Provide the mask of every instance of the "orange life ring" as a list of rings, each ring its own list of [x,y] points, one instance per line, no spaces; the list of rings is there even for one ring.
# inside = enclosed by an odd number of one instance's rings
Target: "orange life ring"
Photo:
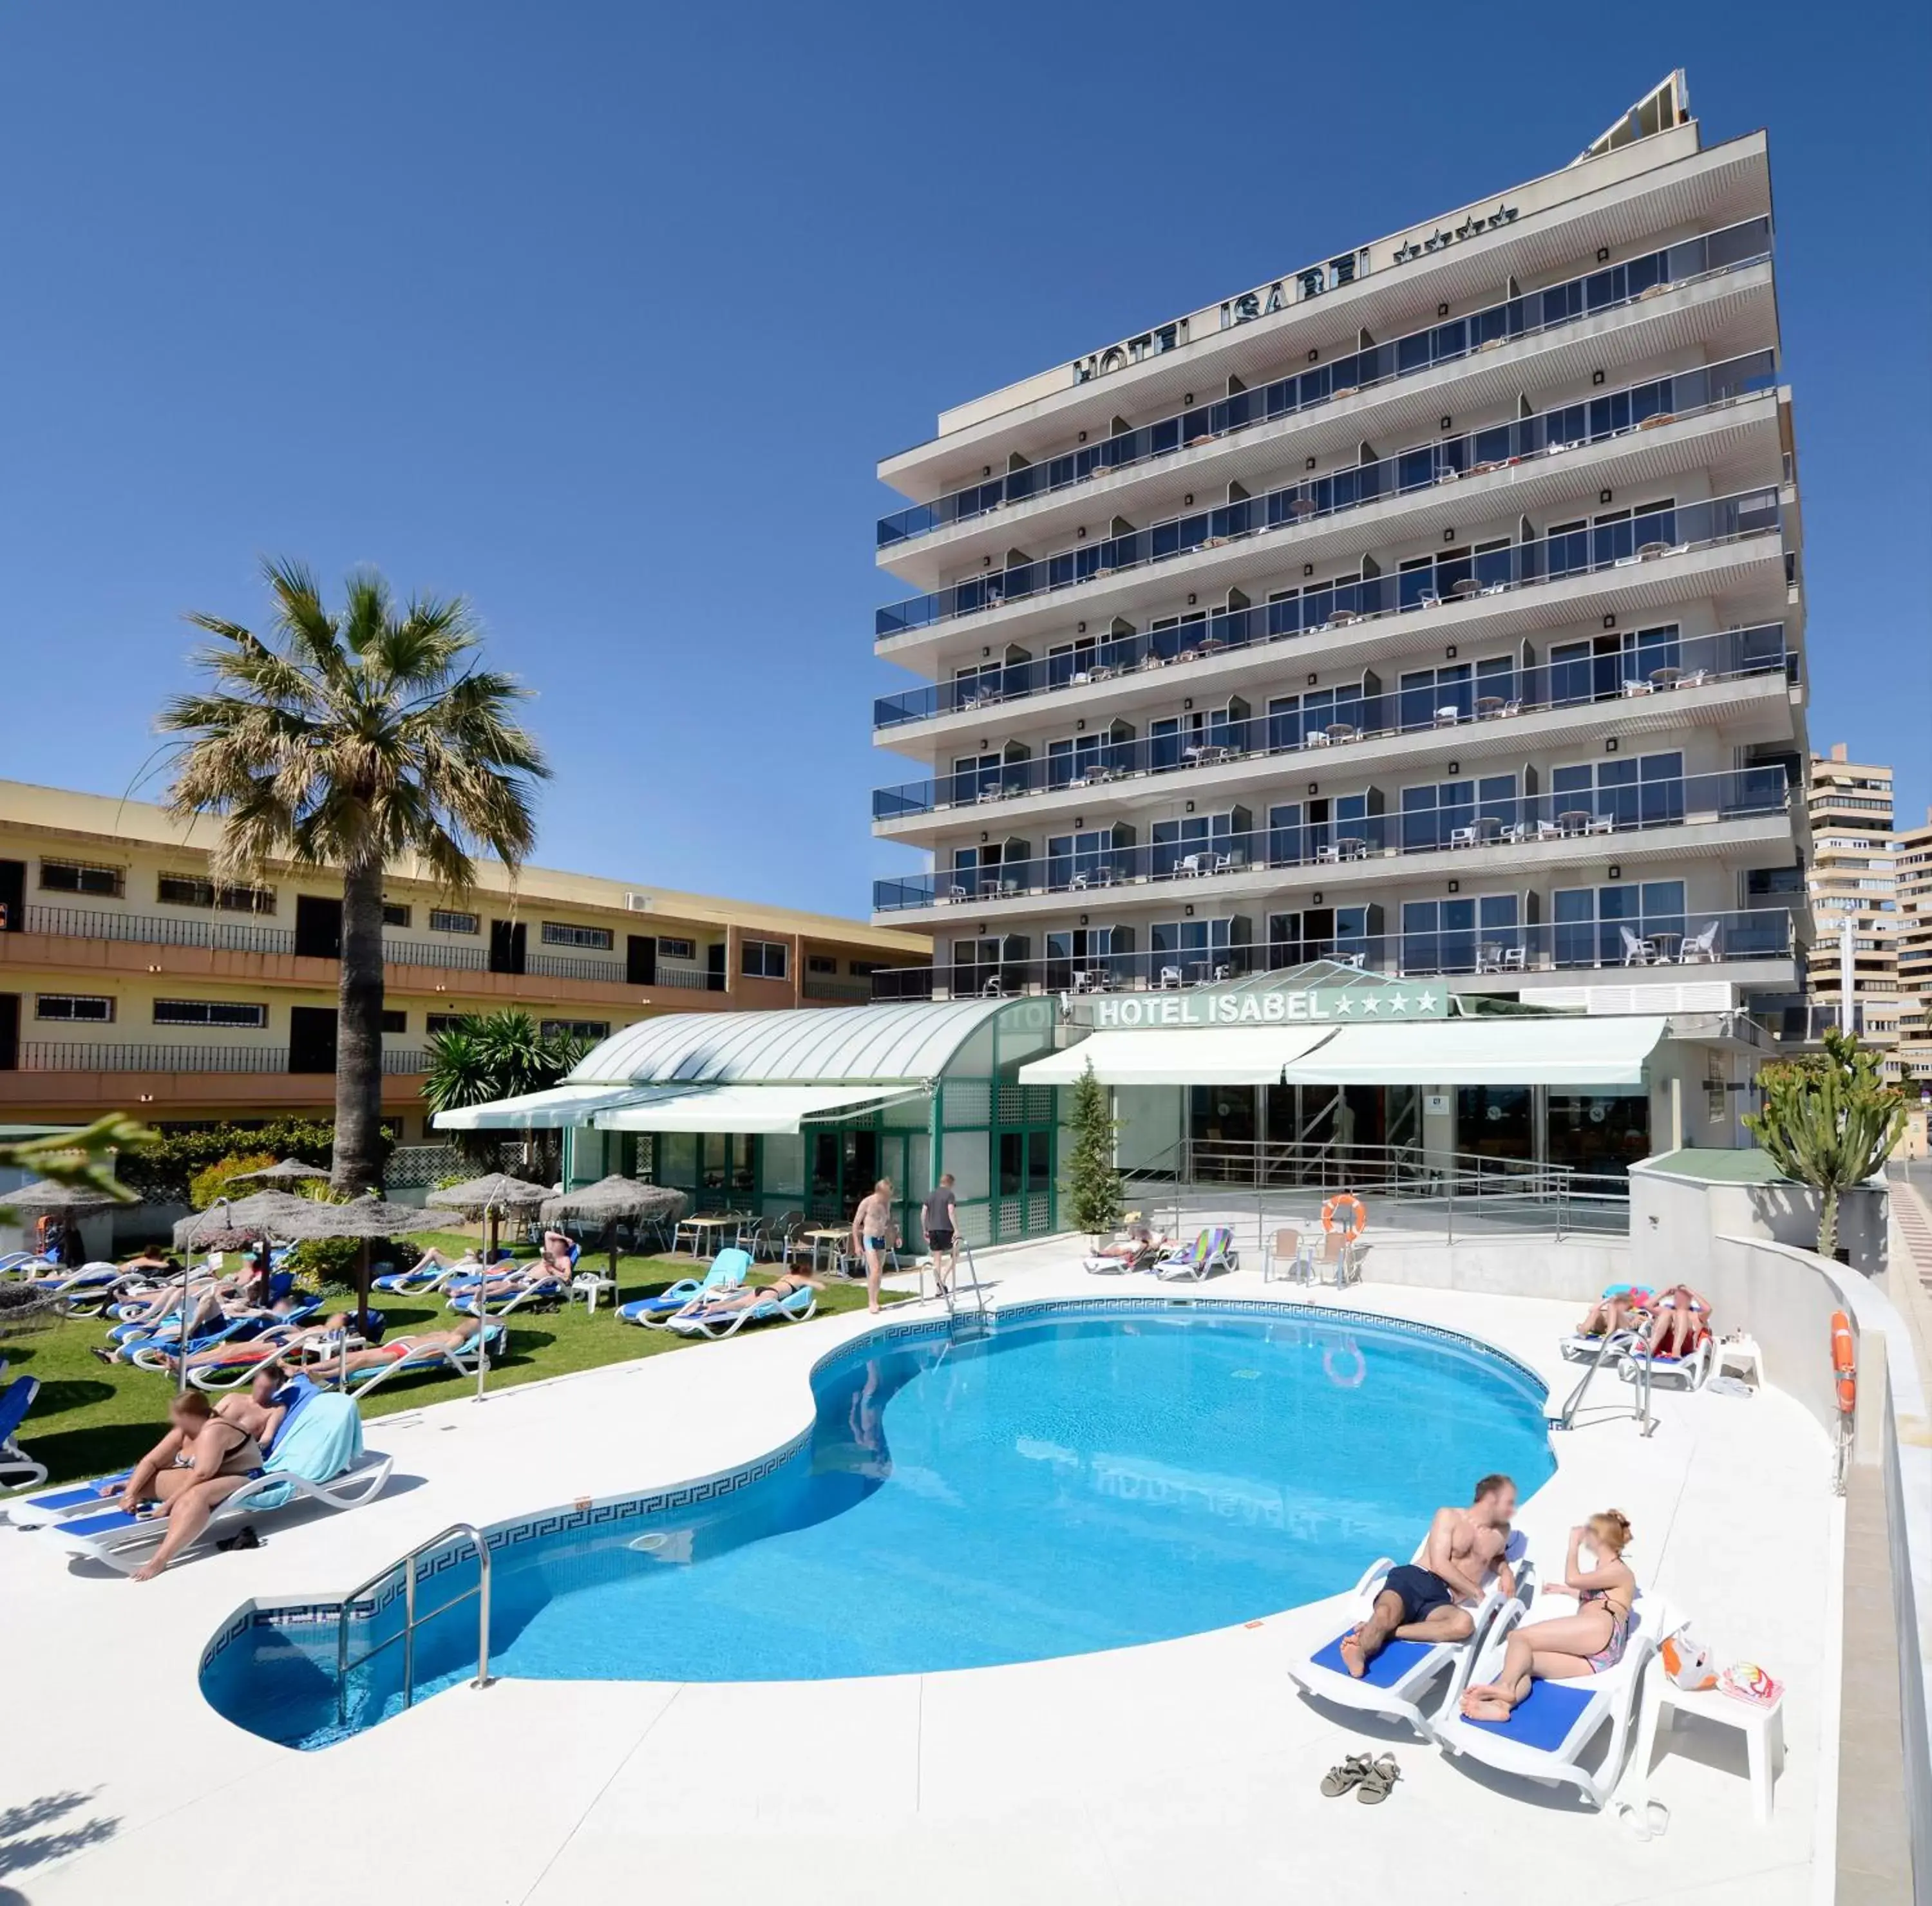
[[[1841,1413],[1849,1416],[1855,1411],[1856,1398],[1856,1345],[1849,1317],[1841,1311],[1833,1313],[1830,1323],[1832,1365],[1835,1373],[1838,1401]]]
[[[1321,1218],[1324,1231],[1331,1233],[1340,1228],[1346,1240],[1352,1241],[1360,1236],[1366,1228],[1367,1214],[1364,1202],[1353,1193],[1344,1191],[1330,1197],[1322,1206]]]

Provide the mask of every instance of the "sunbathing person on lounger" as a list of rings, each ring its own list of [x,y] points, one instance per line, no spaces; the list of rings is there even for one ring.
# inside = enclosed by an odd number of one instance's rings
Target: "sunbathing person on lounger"
[[[150,1499],[158,1499],[169,1527],[154,1556],[133,1574],[134,1581],[148,1581],[164,1570],[173,1557],[200,1536],[217,1506],[260,1472],[265,1458],[256,1438],[236,1421],[215,1415],[205,1395],[190,1389],[175,1396],[170,1404],[170,1431],[117,1488],[122,1510],[133,1515]]]
[[[1650,1323],[1649,1306],[1654,1302],[1649,1292],[1623,1285],[1605,1290],[1579,1323],[1576,1335],[1584,1337],[1599,1337],[1643,1329]]]
[[[469,1318],[446,1329],[406,1334],[390,1339],[382,1344],[350,1352],[342,1359],[328,1358],[321,1365],[320,1374],[326,1376],[378,1369],[415,1353],[452,1353],[461,1350],[471,1344],[483,1326],[481,1319]]]
[[[1708,1330],[1710,1302],[1688,1286],[1679,1285],[1668,1289],[1660,1295],[1654,1320],[1650,1323],[1648,1349],[1650,1356],[1688,1358]]]
[[[1165,1243],[1164,1236],[1157,1236],[1144,1221],[1136,1219],[1125,1226],[1122,1236],[1094,1254],[1094,1260],[1115,1260],[1125,1265],[1131,1265],[1150,1249]]]
[[[1516,1627],[1508,1635],[1502,1670],[1494,1683],[1470,1686],[1462,1697],[1462,1713],[1472,1720],[1506,1721],[1538,1679],[1574,1680],[1605,1672],[1622,1659],[1637,1586],[1633,1572],[1621,1558],[1632,1536],[1630,1524],[1620,1511],[1608,1510],[1571,1530],[1562,1580],[1538,1584],[1542,1594],[1574,1594],[1579,1605],[1576,1614]],[[1587,1542],[1597,1566],[1587,1570],[1581,1566],[1579,1549]]]
[[[429,1271],[469,1270],[481,1271],[482,1266],[478,1251],[472,1245],[458,1255],[452,1255],[434,1245],[424,1248],[409,1274],[413,1277],[427,1275]]]
[[[1470,1508],[1439,1508],[1433,1520],[1420,1563],[1391,1568],[1364,1623],[1340,1643],[1340,1653],[1350,1675],[1360,1679],[1392,1638],[1430,1644],[1467,1639],[1474,1632],[1473,1608],[1485,1593],[1485,1578],[1492,1574],[1504,1594],[1514,1592],[1506,1556],[1516,1499],[1516,1485],[1507,1475],[1492,1474],[1478,1481]]]
[[[348,1314],[338,1312],[317,1325],[274,1324],[244,1342],[222,1344],[190,1354],[187,1360],[188,1370],[214,1367],[232,1367],[252,1362],[281,1363],[314,1353],[336,1336],[348,1323]],[[172,1356],[166,1359],[168,1369],[178,1374],[179,1359]]]
[[[704,1296],[695,1299],[679,1315],[684,1318],[708,1322],[767,1302],[782,1302],[806,1290],[821,1290],[826,1287],[825,1280],[805,1272],[792,1269],[762,1287],[745,1284],[716,1296]]]

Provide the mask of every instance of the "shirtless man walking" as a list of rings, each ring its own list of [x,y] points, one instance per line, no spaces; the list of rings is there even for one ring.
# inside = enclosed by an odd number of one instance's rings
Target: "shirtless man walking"
[[[866,1266],[868,1311],[876,1313],[880,1310],[880,1296],[884,1254],[892,1245],[892,1181],[882,1177],[856,1211],[851,1230],[854,1254],[862,1255]]]
[[[1392,1638],[1429,1643],[1465,1640],[1474,1632],[1473,1606],[1484,1593],[1485,1578],[1493,1572],[1504,1594],[1514,1593],[1514,1582],[1506,1559],[1510,1521],[1516,1506],[1516,1488],[1508,1476],[1492,1473],[1478,1482],[1470,1508],[1439,1508],[1433,1519],[1421,1563],[1391,1569],[1366,1621],[1339,1644],[1348,1674],[1360,1679]]]

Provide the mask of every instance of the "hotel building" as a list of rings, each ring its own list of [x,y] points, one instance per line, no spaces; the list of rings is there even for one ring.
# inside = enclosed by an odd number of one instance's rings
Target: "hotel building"
[[[1815,935],[1810,952],[1809,984],[1813,1036],[1838,1020],[1844,996],[1842,929],[1848,920],[1852,928],[1851,1020],[1863,1039],[1880,1051],[1886,1077],[1900,1077],[1899,892],[1894,865],[1893,771],[1890,766],[1852,762],[1845,744],[1834,744],[1827,755],[1810,757],[1805,796],[1813,848],[1808,882]]]
[[[1898,911],[1896,929],[1897,978],[1899,992],[1899,1068],[1901,1082],[1932,1088],[1932,811],[1922,826],[1896,832],[1893,843]]]
[[[883,460],[880,477],[911,501],[878,524],[878,563],[908,593],[877,613],[875,651],[921,679],[875,703],[874,742],[906,763],[874,796],[874,834],[929,853],[931,870],[876,883],[874,921],[934,936],[935,964],[876,978],[880,998],[1092,994],[1186,989],[1323,961],[1526,1003],[1736,1014],[1800,994],[1810,924],[1804,895],[1804,598],[1792,394],[1780,375],[1767,138],[1760,132],[1706,147],[1676,74],[1564,169],[1262,282],[942,413],[934,437]],[[1460,1087],[1451,1142],[1556,1158],[1576,1116],[1616,1127],[1646,1116],[1539,1086],[1508,1093]],[[1290,1136],[1310,1129],[1307,1101],[1228,1105],[1196,1090],[1192,1123]],[[1349,1097],[1355,1137],[1393,1143],[1412,1107],[1377,1089]],[[1684,1137],[1628,1131],[1643,1149]]]
[[[0,781],[0,1122],[72,1123],[119,1109],[162,1125],[332,1114],[340,910],[339,884],[326,871],[280,865],[252,886],[220,886],[210,877],[211,822],[184,826],[146,803]],[[500,865],[484,863],[475,892],[453,900],[416,871],[399,868],[386,886],[386,1107],[412,1143],[423,1132],[422,1084],[428,1038],[464,1014],[514,1008],[542,1024],[600,1039],[656,1013],[708,1013],[853,1002],[868,998],[875,969],[930,960],[926,937],[836,919],[526,867],[512,893]]]

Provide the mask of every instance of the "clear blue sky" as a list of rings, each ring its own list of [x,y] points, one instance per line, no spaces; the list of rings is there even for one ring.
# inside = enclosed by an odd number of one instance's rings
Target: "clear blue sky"
[[[1562,165],[1673,65],[1685,67],[1707,140],[1771,128],[1786,370],[1796,387],[1808,547],[1814,739],[1894,762],[1908,819],[1932,798],[1928,126],[1929,10],[1922,4],[1331,8],[1020,6],[379,4],[28,6],[0,14],[0,163],[8,184],[0,487],[6,776],[120,793],[141,770],[156,705],[188,679],[184,609],[256,616],[262,553],[381,568],[400,588],[469,594],[500,659],[541,691],[532,718],[556,759],[538,857],[550,865],[854,913],[907,856],[868,837],[868,789],[905,768],[868,744],[871,697],[908,679],[870,657],[872,608],[901,591],[872,564],[878,457],[930,434],[938,409],[1304,262]]]

